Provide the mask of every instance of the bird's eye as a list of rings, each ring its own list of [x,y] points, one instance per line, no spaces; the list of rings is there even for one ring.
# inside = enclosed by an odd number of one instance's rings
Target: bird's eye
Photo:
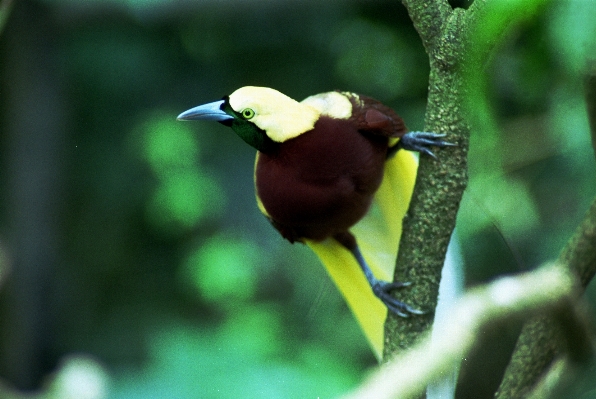
[[[247,119],[247,120],[252,118],[256,115],[255,114],[254,110],[247,108],[241,111],[242,118]]]

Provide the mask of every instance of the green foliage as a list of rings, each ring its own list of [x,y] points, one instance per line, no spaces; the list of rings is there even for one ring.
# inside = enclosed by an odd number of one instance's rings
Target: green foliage
[[[465,199],[458,217],[461,223],[459,231],[464,237],[473,236],[486,227],[498,223],[497,228],[507,235],[508,239],[520,239],[540,223],[538,211],[530,193],[525,185],[520,181],[514,178],[505,180],[502,176],[491,174],[474,177],[470,185],[470,193]]]
[[[216,330],[204,330],[176,325],[167,327],[163,332],[154,334],[150,360],[142,372],[123,372],[115,382],[111,397],[115,399],[152,398],[174,397],[179,398],[276,398],[333,397],[346,386],[354,384],[353,368],[340,357],[313,343],[296,354],[287,353],[287,338],[283,336],[283,326],[276,309],[253,307],[244,307],[241,314]]]
[[[398,35],[396,30],[391,27],[361,19],[356,19],[344,23],[331,43],[331,48],[337,56],[335,67],[336,72],[342,81],[360,91],[373,91],[377,93],[377,97],[383,100],[391,99],[414,92],[421,92],[425,88],[423,76],[428,72],[424,69],[416,67],[424,62],[418,59],[419,54],[415,49],[415,42],[409,41],[404,37]]]
[[[59,261],[51,278],[51,297],[43,311],[57,329],[47,336],[47,358],[39,359],[48,374],[60,358],[74,352],[91,353],[106,370],[113,398],[204,397],[334,397],[357,383],[374,361],[363,337],[322,268],[305,248],[283,241],[256,208],[252,178],[255,152],[222,125],[176,122],[176,114],[192,106],[217,99],[239,87],[254,84],[274,87],[298,99],[332,89],[353,90],[387,101],[413,129],[422,129],[429,63],[404,10],[396,1],[342,3],[261,2],[231,5],[200,2],[44,0],[50,12],[44,20],[54,25],[53,48],[38,48],[57,63],[44,79],[61,84],[60,98],[35,98],[62,104],[64,122],[60,176],[63,192],[60,215],[45,215],[59,226]],[[591,3],[569,0],[543,7],[540,1],[492,1],[473,32],[481,54],[502,25],[523,22],[503,38],[489,65],[472,64],[468,72],[473,133],[470,154],[471,180],[458,220],[471,283],[489,279],[502,272],[536,264],[557,254],[594,195],[594,168],[580,84],[584,60],[594,52],[596,8]],[[9,261],[0,260],[1,274],[17,255],[6,244],[16,240],[7,221],[14,215],[3,210],[2,248]],[[26,93],[25,88],[3,84],[0,94],[3,107],[13,100],[9,93]],[[14,164],[2,168],[0,189],[5,197]],[[11,331],[18,323],[0,317],[1,331]],[[29,27],[26,13],[15,14],[20,18],[9,22]],[[16,54],[0,47],[2,65]],[[505,261],[512,258],[510,246],[526,264]],[[2,113],[2,127],[10,123],[10,112]],[[0,144],[7,154],[9,137]],[[10,278],[0,274],[0,284]]]
[[[147,205],[147,215],[150,222],[158,230],[189,230],[197,226],[207,217],[213,217],[221,213],[225,206],[225,196],[219,184],[210,173],[201,167],[199,140],[188,125],[184,125],[174,120],[171,113],[160,113],[147,119],[141,128],[143,156],[157,179],[157,186]]]
[[[234,307],[253,298],[257,288],[260,259],[266,255],[258,249],[257,243],[246,240],[232,238],[224,236],[217,236],[210,238],[188,254],[183,264],[183,281],[191,283],[203,299],[214,305],[225,309],[230,307]]]
[[[2,1],[0,4],[0,35],[5,25],[11,10],[12,4],[10,1]]]
[[[596,17],[596,7],[591,3],[579,0],[566,0],[560,2],[551,14],[552,22],[549,26],[549,38],[552,42],[558,53],[557,61],[563,64],[565,69],[574,74],[582,74],[589,63],[594,61],[594,56],[596,49],[596,25],[594,21]]]
[[[474,38],[465,68],[469,73],[467,106],[473,129],[469,160],[471,180],[459,214],[459,230],[466,237],[474,238],[491,230],[498,230],[505,240],[502,251],[519,250],[519,242],[539,232],[542,237],[536,244],[541,247],[535,258],[527,259],[528,264],[512,265],[514,269],[528,266],[555,256],[588,205],[594,174],[586,165],[594,163],[581,84],[586,66],[596,44],[592,15],[596,8],[584,2],[570,0],[546,6],[548,2],[542,0],[529,2],[491,1],[467,35]],[[497,48],[486,65],[477,64],[481,54],[496,43]],[[555,229],[555,224],[570,222],[567,229]],[[505,36],[494,35],[505,27],[509,27]],[[562,177],[571,173],[573,178]],[[560,207],[564,203],[574,205]]]

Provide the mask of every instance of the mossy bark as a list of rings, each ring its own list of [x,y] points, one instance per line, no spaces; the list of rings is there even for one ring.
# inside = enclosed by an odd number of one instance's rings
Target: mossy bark
[[[412,286],[397,293],[401,300],[429,313],[422,316],[401,318],[390,315],[386,321],[384,356],[385,361],[398,351],[409,347],[420,338],[421,334],[429,329],[433,321],[433,313],[436,306],[441,273],[448,245],[455,223],[458,207],[467,183],[467,155],[470,129],[466,121],[463,107],[465,96],[464,74],[460,62],[464,48],[462,42],[466,28],[464,17],[466,11],[462,9],[452,9],[446,1],[402,1],[407,8],[429,56],[431,67],[425,130],[446,134],[446,140],[458,146],[435,150],[438,160],[427,157],[421,157],[417,180],[409,210],[403,222],[403,230],[395,277],[397,281],[411,281]]]
[[[403,229],[395,276],[395,280],[412,282],[412,286],[396,293],[400,300],[426,311],[426,315],[407,318],[388,316],[385,328],[384,361],[388,360],[398,352],[411,347],[431,327],[445,254],[455,223],[458,207],[467,183],[467,157],[470,129],[468,121],[475,110],[470,105],[470,91],[480,91],[485,79],[483,72],[492,51],[510,27],[534,15],[547,0],[511,0],[507,2],[477,0],[467,9],[453,9],[446,0],[401,0],[405,5],[426,49],[431,67],[425,130],[447,134],[446,140],[458,145],[437,150],[438,161],[425,157],[421,158],[417,181],[409,210],[403,222]],[[529,392],[562,349],[557,343],[561,333],[556,326],[560,320],[555,321],[549,315],[536,318],[525,326],[497,397],[512,398]],[[559,257],[559,262],[568,265],[579,277],[584,288],[596,272],[596,201],[584,221]],[[587,80],[587,99],[590,121],[594,130],[596,89],[593,74]]]
[[[527,396],[545,373],[558,355],[564,352],[569,353],[571,359],[583,357],[588,352],[579,348],[580,353],[576,353],[560,338],[561,334],[565,334],[566,323],[556,322],[551,315],[536,317],[525,324],[519,338],[511,360],[495,398],[501,399],[518,398]],[[580,295],[596,273],[596,199],[582,222],[559,256],[558,262],[566,266],[577,275],[581,284]]]

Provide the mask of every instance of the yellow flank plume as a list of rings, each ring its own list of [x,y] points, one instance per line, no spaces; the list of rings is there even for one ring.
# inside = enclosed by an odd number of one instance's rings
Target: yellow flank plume
[[[349,230],[355,235],[362,253],[377,278],[387,281],[392,281],[400,236],[402,229],[402,220],[408,208],[415,181],[418,163],[415,154],[400,149],[386,164],[383,183],[375,195],[371,208],[365,217]],[[388,310],[373,293],[363,273],[353,255],[336,241],[331,238],[321,242],[306,241],[307,245],[317,254],[354,314],[373,350],[378,359],[382,358],[384,338],[384,324]]]

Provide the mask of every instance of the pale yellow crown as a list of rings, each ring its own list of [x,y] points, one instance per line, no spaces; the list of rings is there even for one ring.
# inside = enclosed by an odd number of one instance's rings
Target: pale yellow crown
[[[246,86],[235,91],[229,97],[229,103],[232,109],[245,117],[265,132],[274,142],[283,142],[313,129],[314,125],[321,115],[325,115],[342,119],[347,118],[351,115],[352,107],[350,101],[343,95],[336,92],[324,93],[309,97],[300,103],[274,89],[262,87]]]

